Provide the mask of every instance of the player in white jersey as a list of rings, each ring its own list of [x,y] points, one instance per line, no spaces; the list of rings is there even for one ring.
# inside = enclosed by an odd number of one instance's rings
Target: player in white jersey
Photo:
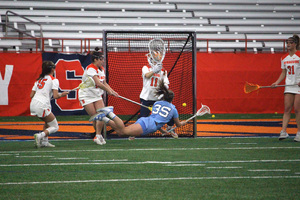
[[[150,65],[156,65],[157,63],[151,59],[150,53],[147,54],[148,65],[143,66],[142,70],[143,86],[142,90],[140,94],[140,103],[148,107],[149,107],[153,106],[155,102],[160,100],[162,96],[156,96],[155,93],[158,86],[159,81],[162,81],[166,88],[169,88],[169,80],[167,76],[167,71],[163,68],[161,63],[159,68],[157,69]],[[138,117],[146,117],[150,115],[150,110],[147,108],[141,106],[140,113]],[[167,130],[168,130],[172,128],[174,124],[174,120],[172,118],[171,121],[166,124],[168,125]],[[178,138],[178,135],[173,131],[169,132],[173,138]],[[132,137],[128,139],[133,139]]]
[[[34,134],[35,140],[35,144],[37,148],[42,147],[56,147],[48,142],[48,136],[53,133],[57,132],[59,127],[55,116],[51,110],[51,104],[50,102],[52,95],[54,99],[57,99],[65,96],[70,92],[64,92],[60,93],[58,92],[59,84],[59,80],[53,77],[55,70],[55,66],[53,62],[49,61],[44,61],[42,65],[42,72],[36,82],[35,82],[30,95],[31,99],[30,108],[31,115],[37,116],[38,117],[45,122],[44,127],[42,132]]]
[[[105,71],[103,65],[105,61],[103,55],[99,50],[100,49],[96,47],[94,52],[92,52],[92,63],[86,67],[85,71],[81,80],[85,81],[89,77],[91,77],[95,83],[95,87],[90,87],[82,89],[79,89],[79,100],[81,104],[84,108],[87,113],[91,116],[97,113],[97,110],[105,106],[102,97],[105,90],[109,95],[120,96],[106,83]],[[106,144],[105,140],[101,134],[104,124],[103,122],[99,121],[94,121],[93,126],[96,132],[96,134],[93,140],[95,143],[101,145]]]
[[[113,106],[103,108],[99,110],[99,114],[94,116],[93,120],[99,120],[103,121],[110,126],[116,131],[119,136],[137,136],[146,135],[155,131],[160,130],[166,133],[166,131],[160,128],[165,125],[171,119],[173,119],[177,127],[185,125],[187,121],[179,121],[179,117],[178,112],[174,105],[172,103],[174,97],[174,93],[170,90],[167,89],[163,82],[160,82],[159,86],[156,90],[156,95],[158,96],[162,95],[162,100],[154,103],[152,114],[146,117],[142,117],[137,120],[135,124],[132,124],[126,127],[121,119],[113,113]]]
[[[275,86],[285,79],[285,85],[295,85],[293,86],[286,86],[284,93],[284,112],[282,125],[282,129],[280,133],[279,140],[285,139],[289,137],[288,133],[286,131],[290,119],[292,108],[294,107],[296,117],[297,129],[297,133],[294,139],[295,142],[300,142],[300,62],[299,39],[299,35],[293,35],[293,37],[289,37],[287,41],[286,40],[288,53],[284,55],[281,59],[281,67],[282,71],[279,77],[276,82],[274,82],[271,86]]]

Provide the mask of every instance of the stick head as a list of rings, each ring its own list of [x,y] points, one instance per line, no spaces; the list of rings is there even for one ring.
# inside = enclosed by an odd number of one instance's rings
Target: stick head
[[[204,105],[202,104],[201,108],[197,111],[196,116],[202,116],[206,114],[210,114],[211,113],[210,108],[206,105]]]
[[[162,63],[164,59],[166,51],[165,47],[164,42],[162,39],[158,38],[151,40],[148,45],[149,49],[149,54],[147,54],[148,61],[151,66],[153,66],[157,64],[158,63]]]
[[[259,89],[261,87],[257,84],[253,84],[246,82],[244,86],[244,92],[246,93],[250,93],[254,91]]]
[[[84,89],[90,87],[94,87],[95,85],[95,83],[93,79],[94,78],[88,77],[85,81],[80,84],[79,87],[80,89]]]

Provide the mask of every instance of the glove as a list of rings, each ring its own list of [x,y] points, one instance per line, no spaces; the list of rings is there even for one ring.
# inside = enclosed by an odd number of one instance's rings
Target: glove
[[[155,73],[159,73],[160,72],[162,68],[162,64],[156,64],[156,65],[152,67],[152,71]]]

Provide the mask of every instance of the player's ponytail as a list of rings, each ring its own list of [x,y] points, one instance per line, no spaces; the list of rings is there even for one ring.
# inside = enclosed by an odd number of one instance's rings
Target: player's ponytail
[[[173,91],[167,89],[167,87],[165,86],[163,81],[159,81],[159,87],[157,88],[156,89],[155,95],[158,96],[162,95],[163,93],[163,100],[164,100],[171,103],[174,97],[174,95]]]
[[[44,61],[42,64],[42,72],[39,76],[37,80],[40,80],[41,79],[46,75],[50,74],[53,68],[55,69],[55,64],[51,61]]]
[[[296,34],[294,34],[293,37],[296,45],[296,49],[299,50],[300,48],[299,40],[299,36]]]
[[[94,60],[103,58],[103,53],[98,50],[101,50],[97,47],[94,49],[96,50],[91,53],[91,59],[93,63],[94,61]]]

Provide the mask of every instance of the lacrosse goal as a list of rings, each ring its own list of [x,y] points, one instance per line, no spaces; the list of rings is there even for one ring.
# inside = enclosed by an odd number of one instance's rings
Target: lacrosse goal
[[[139,96],[143,86],[142,71],[143,66],[148,65],[147,56],[149,52],[149,41],[156,39],[160,39],[164,42],[165,48],[165,56],[162,63],[168,74],[168,78],[170,82],[169,87],[175,94],[173,103],[176,107],[178,111],[180,120],[185,120],[194,115],[197,111],[196,98],[196,43],[195,32],[150,31],[103,31],[103,49],[106,60],[106,76],[108,84],[120,95],[137,102],[141,102]],[[140,110],[140,106],[116,97],[110,96],[105,96],[106,104],[110,106],[114,106],[115,113],[123,119],[126,126],[136,121]],[[195,119],[183,127],[176,128],[176,132],[179,136],[191,137],[196,136],[196,119]],[[116,134],[108,126],[107,133],[107,137],[114,137]],[[161,136],[160,132],[158,131],[147,136]],[[154,79],[153,84],[157,84]],[[186,106],[181,105],[186,102]]]

